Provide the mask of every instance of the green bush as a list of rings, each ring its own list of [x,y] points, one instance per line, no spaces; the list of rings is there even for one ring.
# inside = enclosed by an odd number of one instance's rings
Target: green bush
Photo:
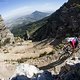
[[[55,54],[55,51],[53,49],[52,51],[47,54],[47,55],[51,55]]]
[[[46,50],[42,55],[41,53],[39,57],[42,57],[48,54],[47,53]]]
[[[24,63],[26,61],[23,59],[18,59],[17,62],[20,63]]]
[[[1,42],[0,40],[0,42],[0,49],[2,45]]]
[[[5,39],[5,40],[2,45],[4,46],[5,45],[9,43],[10,43],[10,38],[9,38]]]

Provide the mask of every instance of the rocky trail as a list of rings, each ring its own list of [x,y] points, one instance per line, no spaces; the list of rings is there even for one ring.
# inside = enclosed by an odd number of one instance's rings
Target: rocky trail
[[[1,68],[0,73],[0,77],[2,78],[3,76],[6,80],[7,79],[13,74],[15,69],[17,68],[15,67],[21,63],[35,65],[40,69],[42,70],[46,70],[50,71],[54,74],[58,74],[60,70],[61,66],[65,64],[65,60],[68,58],[64,58],[60,60],[59,59],[59,55],[61,54],[57,54],[61,51],[57,50],[59,51],[55,51],[55,49],[53,48],[54,47],[48,44],[44,45],[45,44],[39,44],[38,46],[38,43],[34,43],[31,41],[23,41],[25,42],[20,43],[22,42],[14,43],[16,44],[12,45],[9,44],[5,46],[0,48],[0,70]]]
[[[50,46],[42,46],[45,48],[39,47],[41,46],[36,46],[36,47],[33,45],[35,44],[30,41],[26,41],[21,43],[17,43],[13,45],[11,45],[9,44],[5,46],[0,48],[0,68],[1,66],[0,75],[3,76],[5,78],[9,78],[9,77],[13,72],[15,70],[16,66],[17,65],[21,63],[26,63],[36,65],[39,67],[40,67],[49,63],[52,61],[52,63],[54,59],[55,61],[55,57],[53,60],[53,57],[47,54],[50,52],[52,52],[53,48]],[[4,74],[5,72],[5,76]]]

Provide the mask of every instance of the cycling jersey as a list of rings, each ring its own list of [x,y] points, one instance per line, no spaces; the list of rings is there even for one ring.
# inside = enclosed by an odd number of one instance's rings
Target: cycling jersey
[[[67,42],[69,42],[71,44],[72,48],[76,48],[78,44],[78,40],[77,37],[69,37],[71,38],[66,38]]]

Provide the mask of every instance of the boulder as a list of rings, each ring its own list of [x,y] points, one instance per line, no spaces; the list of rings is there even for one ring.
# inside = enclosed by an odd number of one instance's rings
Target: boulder
[[[64,66],[62,66],[60,71],[59,74],[55,75],[52,75],[51,72],[42,70],[40,70],[36,67],[32,65],[26,64],[23,63],[23,64],[18,65],[14,73],[14,75],[11,75],[13,76],[9,79],[12,80],[80,80],[80,61],[78,57],[74,58],[76,59],[69,59],[66,61]]]
[[[47,71],[45,71],[39,75],[36,80],[53,80],[53,76],[52,76],[51,72]]]
[[[0,40],[1,44],[5,44],[4,45],[8,43],[13,43],[14,41],[14,35],[10,32],[9,28],[8,30],[4,23],[2,18],[0,14]]]
[[[22,75],[18,75],[14,77],[10,80],[31,80],[26,76]]]
[[[26,64],[21,64],[19,65],[18,65],[15,72],[14,71],[14,75],[11,75],[13,76],[9,79],[12,80],[53,80],[53,77],[51,73],[52,72],[40,70],[36,67],[32,65]]]
[[[80,80],[80,60],[76,57],[75,59],[71,59],[67,60],[65,66],[61,67],[61,70],[59,74],[59,80]]]

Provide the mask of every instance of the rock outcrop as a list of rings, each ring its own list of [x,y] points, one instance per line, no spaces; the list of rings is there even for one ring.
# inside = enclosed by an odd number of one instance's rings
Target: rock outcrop
[[[17,66],[16,70],[14,74],[10,79],[11,80],[53,80],[53,77],[51,73],[47,71],[40,70],[36,67],[32,65],[26,64],[22,64],[18,66]]]
[[[60,72],[58,76],[58,79],[61,80],[80,80],[80,61],[77,57],[73,59],[69,59],[65,62],[67,63],[62,67],[61,68]]]
[[[14,37],[12,33],[11,33],[9,29],[7,29],[5,25],[1,16],[0,14],[0,43],[5,45],[7,43],[13,43],[14,41]]]
[[[32,65],[26,64],[20,64],[19,67],[18,65],[14,74],[10,79],[11,80],[80,80],[80,61],[77,57],[74,59],[69,59],[66,61],[64,66],[62,66],[60,71],[58,75],[52,75],[51,72],[42,70],[40,70],[36,67]]]

